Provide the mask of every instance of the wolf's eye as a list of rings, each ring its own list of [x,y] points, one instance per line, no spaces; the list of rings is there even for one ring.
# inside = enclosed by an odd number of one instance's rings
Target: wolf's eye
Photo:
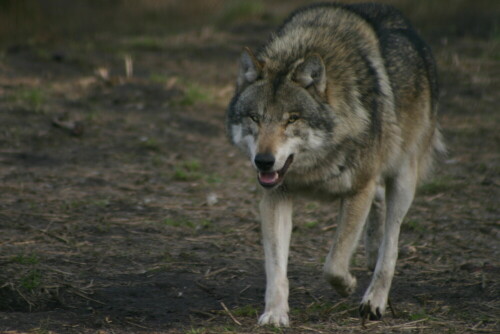
[[[293,115],[290,115],[287,121],[287,124],[292,124],[298,120],[300,118],[299,115],[295,114],[291,114]]]
[[[259,117],[257,115],[253,114],[252,114],[248,116],[250,117],[250,119],[254,122],[258,124],[259,122]]]

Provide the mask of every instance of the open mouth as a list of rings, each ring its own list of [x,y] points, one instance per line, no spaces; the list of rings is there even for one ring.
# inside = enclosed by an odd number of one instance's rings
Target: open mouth
[[[282,169],[281,169],[277,171],[269,172],[265,172],[259,171],[258,174],[258,180],[261,185],[266,188],[271,188],[279,184],[283,180],[284,176],[292,162],[293,162],[293,155],[290,155],[287,159]]]

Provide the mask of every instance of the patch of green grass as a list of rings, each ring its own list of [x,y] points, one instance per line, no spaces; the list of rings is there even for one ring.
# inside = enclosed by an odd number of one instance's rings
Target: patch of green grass
[[[38,270],[34,269],[29,271],[26,275],[21,278],[20,285],[25,289],[29,291],[31,291],[37,289],[41,284],[42,276],[41,274]]]
[[[312,229],[313,228],[317,227],[319,223],[317,222],[319,221],[310,221],[305,223],[305,227]]]
[[[265,329],[266,328],[272,332],[273,333],[285,333],[285,330],[283,328],[274,326],[275,325],[265,325]]]
[[[77,209],[82,207],[84,206],[84,202],[80,200],[65,200],[61,205],[61,209],[64,211]]]
[[[441,178],[437,178],[427,183],[426,183],[419,187],[418,192],[423,195],[434,195],[447,192],[456,188],[457,186],[453,179],[448,177],[443,177]]]
[[[318,203],[314,202],[310,202],[306,204],[306,210],[311,211],[318,209],[319,207]]]
[[[425,227],[419,222],[416,220],[407,220],[409,221],[405,222],[403,226],[404,226],[408,229],[417,232],[423,232],[425,231]]]
[[[178,227],[186,227],[193,228],[196,226],[195,223],[187,219],[181,218],[179,219],[167,218],[163,220],[163,224],[167,226]]]
[[[154,138],[145,137],[141,137],[139,141],[139,146],[147,150],[156,152],[160,151],[161,147],[161,144]]]
[[[174,174],[173,176],[175,180],[180,181],[190,181],[196,179],[192,175],[185,171],[179,168],[177,168],[174,170]]]
[[[320,302],[316,302],[311,304],[304,310],[308,313],[311,314],[320,314],[329,313],[332,307],[332,304],[330,303]]]
[[[222,183],[223,180],[222,179],[220,176],[213,174],[209,174],[211,175],[207,175],[205,179],[206,179],[207,182],[211,184],[215,184]]]
[[[154,83],[162,84],[167,82],[169,79],[170,78],[165,75],[156,73],[152,73],[149,77],[149,80]]]
[[[174,173],[173,178],[178,181],[192,181],[201,179],[204,176],[199,172],[201,169],[201,163],[197,160],[188,160],[190,161],[185,161],[178,164],[174,169]]]
[[[194,181],[201,180],[209,184],[215,184],[222,183],[223,181],[222,177],[219,175],[211,173],[202,173],[203,166],[199,161],[195,159],[190,160],[182,161],[176,164],[173,169],[173,173],[172,178],[177,181]]]
[[[194,221],[187,218],[167,218],[162,221],[162,225],[170,226],[175,227],[187,227],[193,229],[199,229],[208,228],[212,226],[213,224],[210,220],[206,219],[203,219],[198,221],[196,220]]]
[[[84,208],[93,207],[104,208],[110,205],[110,203],[109,199],[100,199],[90,198],[88,199],[81,199],[65,200],[61,205],[61,209],[66,211],[69,210],[76,210]]]
[[[31,265],[38,264],[39,262],[39,258],[35,255],[32,254],[32,255],[25,256],[27,255],[19,255],[12,258],[11,261],[18,264],[27,265]]]
[[[190,172],[196,172],[200,170],[201,168],[201,163],[197,160],[190,160],[182,163],[181,166],[185,169]]]
[[[207,330],[204,328],[194,328],[190,327],[192,328],[188,330],[184,333],[187,334],[202,334],[207,333]]]
[[[102,208],[106,207],[110,205],[110,201],[107,199],[97,199],[92,201],[89,203],[93,206],[96,206]]]
[[[292,312],[295,316],[304,318],[305,319],[326,319],[330,317],[334,314],[338,312],[342,312],[349,309],[350,305],[347,303],[341,303],[333,304],[329,302],[314,302],[305,308],[297,309],[293,309]]]
[[[237,327],[232,325],[226,325],[224,326],[216,326],[209,329],[208,333],[238,333],[240,330],[241,329]]]
[[[43,113],[43,107],[46,102],[47,98],[45,92],[39,88],[23,88],[16,91],[13,98],[15,102],[19,103],[24,107],[36,113]]]
[[[496,41],[500,41],[500,24],[495,23],[495,24],[491,30],[490,33],[490,39],[496,42]]]
[[[105,222],[98,224],[96,228],[98,232],[104,234],[109,232],[111,228],[111,227],[110,223],[106,222]]]
[[[264,9],[263,2],[260,0],[242,0],[238,1],[231,1],[227,2],[220,15],[218,22],[222,24],[230,24],[235,22],[247,19],[252,18],[263,13]]]
[[[151,158],[151,162],[152,166],[157,168],[162,167],[166,164],[165,158],[163,156],[159,155],[155,155]]]
[[[35,211],[39,208],[37,207],[39,207],[37,202],[28,202],[29,209]]]
[[[422,311],[415,313],[411,313],[409,316],[409,320],[412,321],[414,321],[424,319],[428,319],[429,317],[429,315],[424,312],[426,311]]]
[[[454,315],[455,318],[465,322],[472,322],[477,323],[478,321],[482,321],[486,323],[489,322],[497,322],[498,318],[495,313],[487,314],[480,311],[472,312],[469,310],[465,310],[458,305],[454,307],[451,307],[449,313]]]
[[[255,306],[251,305],[244,305],[246,306],[239,307],[233,310],[232,311],[233,314],[238,317],[255,317],[258,315],[259,311]]]
[[[203,219],[205,220],[201,220],[198,225],[201,228],[208,228],[212,226],[213,225],[211,221],[209,220]]]
[[[152,37],[142,36],[144,37],[139,37],[133,38],[127,41],[126,44],[127,47],[133,49],[140,51],[162,51],[165,47],[164,42],[158,39]]]
[[[88,122],[92,122],[97,121],[101,113],[100,110],[94,109],[91,110],[87,112],[86,117],[85,117]]]
[[[183,96],[176,102],[182,106],[190,106],[200,102],[208,102],[212,100],[212,96],[203,88],[197,84],[193,83],[188,83],[185,88]]]
[[[52,55],[48,50],[40,48],[36,48],[34,51],[34,52],[39,59],[43,60],[48,61],[52,59]]]

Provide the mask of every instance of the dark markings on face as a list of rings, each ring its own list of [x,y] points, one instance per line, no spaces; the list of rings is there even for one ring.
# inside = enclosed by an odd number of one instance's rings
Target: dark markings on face
[[[275,112],[278,119],[282,118],[284,113],[295,114],[300,118],[297,122],[307,122],[308,127],[321,130],[327,132],[333,131],[334,122],[333,113],[330,107],[323,102],[316,99],[305,89],[295,84],[284,79],[279,80],[275,79],[271,86],[273,98],[269,105],[269,109]]]
[[[240,93],[236,93],[231,100],[227,109],[226,114],[227,122],[231,124],[237,122],[238,119],[236,111],[236,105],[240,97]]]
[[[276,101],[278,93],[278,92],[285,82],[286,78],[287,78],[288,70],[286,69],[282,71],[275,74],[271,81],[271,88],[273,100]]]
[[[332,108],[323,102],[318,101],[306,90],[293,83],[288,81],[284,75],[278,75],[266,85],[252,85],[248,87],[242,92],[234,96],[229,105],[227,117],[229,124],[242,124],[242,136],[258,132],[259,126],[249,117],[253,114],[258,116],[261,124],[272,122],[280,123],[285,127],[292,130],[291,135],[305,139],[309,134],[309,130],[304,129],[315,129],[325,133],[332,133],[335,123]],[[292,124],[287,124],[287,119],[283,116],[287,114],[289,115],[294,114],[300,118]]]

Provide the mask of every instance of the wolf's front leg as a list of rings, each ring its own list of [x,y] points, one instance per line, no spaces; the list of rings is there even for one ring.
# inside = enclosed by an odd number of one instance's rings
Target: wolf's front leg
[[[259,319],[259,324],[263,325],[268,324],[279,326],[289,326],[288,309],[288,297],[289,291],[287,275],[287,264],[292,225],[292,204],[291,199],[278,191],[270,192],[266,191],[260,205],[260,210],[262,222],[262,231],[265,256],[265,262],[266,278],[267,282],[265,300],[265,311]]]
[[[356,286],[356,279],[349,273],[349,266],[353,252],[357,245],[372,203],[374,197],[376,185],[376,181],[371,181],[360,191],[356,194],[342,199],[341,207],[338,222],[338,227],[336,233],[334,242],[327,257],[324,267],[324,274],[328,282],[335,288],[337,292],[343,296],[347,296],[353,292]]]

